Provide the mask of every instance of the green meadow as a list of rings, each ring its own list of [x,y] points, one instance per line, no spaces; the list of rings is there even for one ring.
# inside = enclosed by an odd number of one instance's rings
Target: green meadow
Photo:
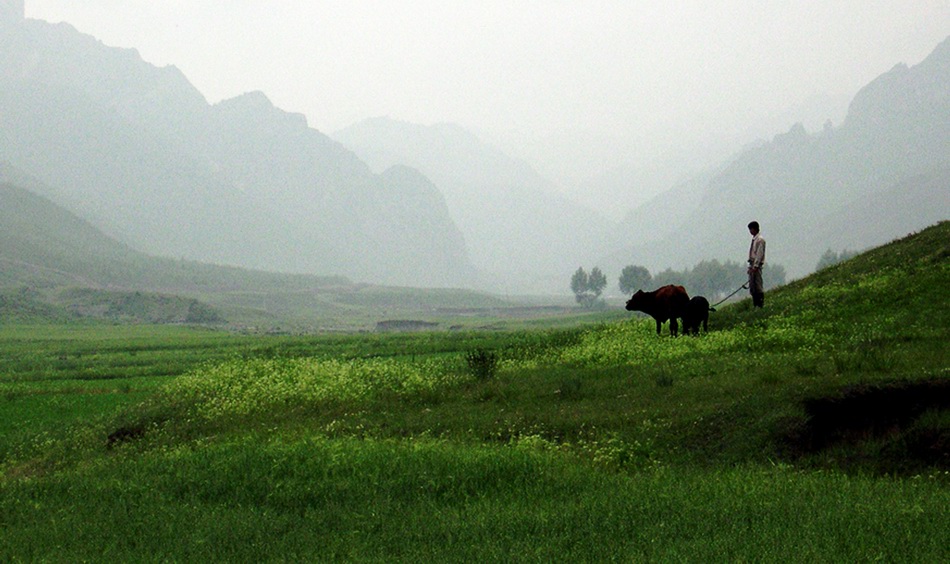
[[[657,336],[652,319],[610,310],[576,323],[499,321],[487,330],[261,336],[176,326],[76,324],[7,325],[0,328],[0,561],[605,561],[948,562],[950,554],[950,223],[945,222],[769,292],[764,310],[740,300],[711,313],[709,332],[698,337]]]

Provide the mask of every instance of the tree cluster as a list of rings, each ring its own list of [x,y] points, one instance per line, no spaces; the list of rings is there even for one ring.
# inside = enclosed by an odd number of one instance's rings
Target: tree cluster
[[[676,271],[670,268],[652,275],[644,266],[631,265],[624,268],[619,279],[619,289],[626,294],[631,294],[640,289],[649,291],[670,284],[685,286],[690,295],[702,295],[711,300],[721,299],[733,292],[748,281],[747,265],[732,261],[721,262],[715,259],[700,262],[691,269]],[[785,283],[786,275],[784,266],[771,264],[763,268],[763,280],[766,288],[777,286]]]
[[[624,267],[619,278],[619,288],[623,294],[632,294],[641,289],[647,291],[671,284],[684,286],[691,296],[701,295],[712,301],[720,300],[731,294],[748,282],[747,265],[732,261],[721,262],[714,259],[701,261],[691,269],[676,271],[670,268],[652,275],[645,266],[631,265]],[[588,273],[581,267],[572,275],[571,288],[577,303],[587,307],[603,305],[603,301],[600,297],[607,284],[607,279],[599,267],[595,267]],[[763,269],[763,281],[766,289],[784,284],[786,280],[786,271],[782,265],[770,264]]]

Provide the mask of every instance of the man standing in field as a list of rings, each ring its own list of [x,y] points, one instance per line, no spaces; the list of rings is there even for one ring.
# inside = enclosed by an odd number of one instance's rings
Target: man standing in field
[[[763,307],[764,303],[764,289],[762,275],[762,268],[765,262],[765,257],[766,241],[760,234],[759,225],[757,221],[753,221],[748,224],[749,231],[752,236],[752,239],[749,251],[748,263],[749,289],[752,296],[754,307]]]

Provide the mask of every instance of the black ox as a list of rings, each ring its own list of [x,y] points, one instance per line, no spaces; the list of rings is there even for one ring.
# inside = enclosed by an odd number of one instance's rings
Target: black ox
[[[699,336],[701,324],[703,332],[708,332],[708,319],[710,311],[716,311],[710,305],[707,299],[702,296],[694,296],[688,303],[682,315],[683,327],[683,333],[687,335],[691,333]]]

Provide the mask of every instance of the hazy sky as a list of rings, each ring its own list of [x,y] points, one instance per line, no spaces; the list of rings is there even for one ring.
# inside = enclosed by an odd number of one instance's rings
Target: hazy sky
[[[66,21],[112,46],[133,47],[151,64],[178,66],[211,103],[252,90],[262,90],[281,109],[304,113],[313,127],[329,133],[367,117],[384,116],[418,123],[453,122],[478,130],[517,131],[536,138],[571,129],[609,135],[658,150],[680,136],[723,130],[732,133],[801,105],[819,94],[847,100],[863,85],[898,63],[917,64],[950,32],[950,0],[716,0],[660,1],[406,0],[402,1],[314,0],[26,0],[27,16],[53,22]]]

